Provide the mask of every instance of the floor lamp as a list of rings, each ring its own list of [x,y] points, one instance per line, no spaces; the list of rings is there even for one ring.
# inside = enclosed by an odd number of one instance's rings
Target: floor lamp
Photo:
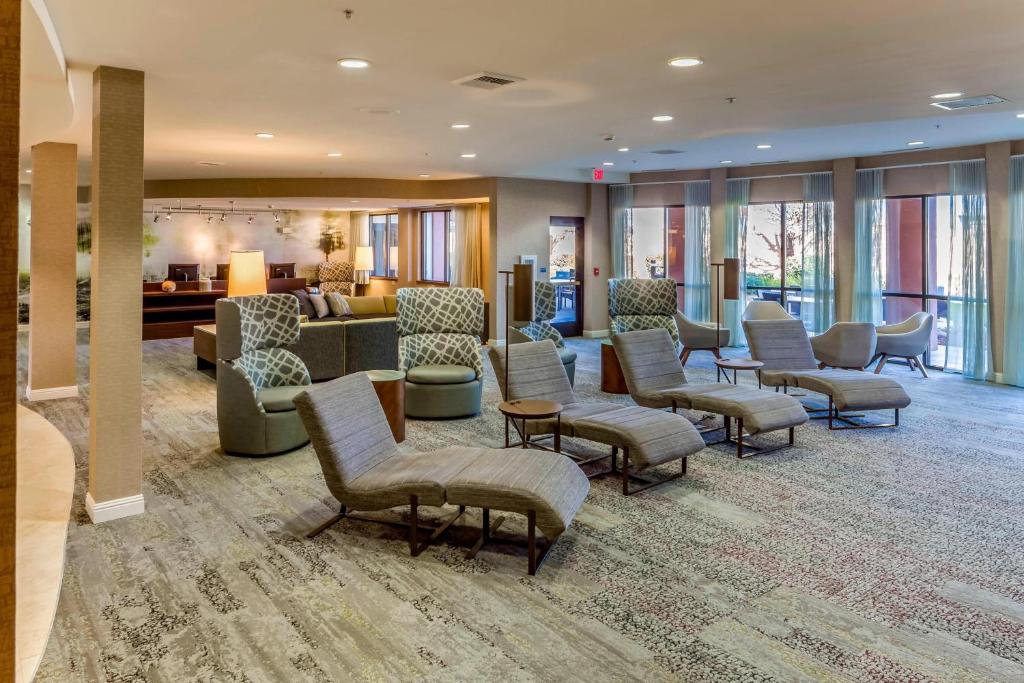
[[[711,263],[712,267],[715,268],[716,290],[716,334],[715,347],[719,349],[721,328],[721,321],[723,312],[722,307],[723,300],[739,300],[739,258],[724,258],[722,263]],[[721,280],[724,273],[724,282]]]
[[[505,307],[506,347],[504,375],[504,387],[507,400],[509,393],[510,341],[509,337],[510,323],[510,315],[516,321],[531,321],[534,316],[534,267],[532,263],[525,264],[514,264],[512,271],[500,271],[505,277]],[[510,307],[509,294],[510,277],[513,288],[513,301]]]

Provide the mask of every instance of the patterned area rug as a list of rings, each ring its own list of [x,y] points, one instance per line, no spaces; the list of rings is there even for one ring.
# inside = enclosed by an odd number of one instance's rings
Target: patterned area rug
[[[144,343],[145,515],[93,527],[84,510],[87,452],[87,402],[81,399],[32,404],[67,435],[76,449],[78,476],[63,590],[54,627],[38,681],[188,681],[595,680],[778,681],[801,680],[922,681],[1024,681],[1024,391],[942,375],[926,380],[892,363],[885,372],[902,380],[914,399],[899,430],[830,433],[819,421],[797,430],[797,448],[740,462],[726,447],[710,447],[690,460],[689,477],[631,498],[621,497],[614,480],[598,480],[571,530],[562,536],[536,577],[525,576],[525,551],[513,545],[489,545],[471,562],[456,544],[441,544],[412,559],[398,531],[363,523],[343,523],[312,541],[302,535],[336,510],[310,448],[266,460],[227,457],[217,452],[214,381],[194,370],[190,341],[174,340]],[[447,422],[409,421],[406,449],[423,450],[455,443],[500,445],[502,430],[494,378],[488,377],[482,416]],[[577,389],[582,396],[600,400],[597,342],[570,340],[579,353]],[[714,381],[706,361],[687,367],[691,381]],[[522,520],[510,518],[503,532],[524,532]]]

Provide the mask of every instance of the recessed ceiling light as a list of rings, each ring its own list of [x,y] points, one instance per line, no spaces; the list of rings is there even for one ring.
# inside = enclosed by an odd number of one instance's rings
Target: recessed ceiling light
[[[626,152],[630,151],[630,148],[628,147],[620,147],[622,148],[618,148],[618,152]]]
[[[697,66],[703,64],[703,59],[692,57],[680,57],[671,59],[668,63],[670,66],[682,68]]]
[[[773,145],[765,143],[760,144],[756,145],[756,149],[763,150],[771,149]]]
[[[451,129],[466,129],[470,128],[470,124],[466,123],[455,123],[451,124]]]
[[[428,178],[432,176],[430,174],[422,173],[418,175],[421,178]]]
[[[1016,113],[1016,118],[1023,119],[1024,119],[1024,113],[1018,113],[1017,115]]]
[[[652,117],[652,120],[656,122],[667,122],[673,120],[673,116],[669,115],[663,115],[656,115]]]
[[[944,92],[942,93],[938,93],[931,96],[931,99],[938,100],[955,98],[964,96],[964,92]]]
[[[607,161],[603,162],[604,167],[605,166],[613,166],[614,164],[615,163],[610,161]]]
[[[352,203],[359,203],[360,200],[356,199],[354,199],[349,201]]]
[[[474,158],[476,157],[476,153],[464,153],[460,155],[463,158]]]
[[[340,67],[350,69],[363,69],[369,67],[370,63],[366,59],[350,57],[348,58],[342,58],[337,60],[337,63]]]
[[[254,134],[257,138],[264,139],[270,139],[274,138],[274,134],[269,132],[258,132]]]
[[[731,160],[724,160],[720,161],[720,164],[731,164],[734,162]]]
[[[913,140],[915,141],[911,141],[907,142],[907,146],[921,146],[925,144],[925,142],[920,140]]]
[[[337,158],[342,157],[342,153],[340,152],[331,152],[326,154],[326,156],[332,158]]]

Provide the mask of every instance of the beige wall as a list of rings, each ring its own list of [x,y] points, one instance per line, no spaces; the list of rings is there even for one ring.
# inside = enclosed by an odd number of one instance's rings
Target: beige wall
[[[594,336],[601,335],[609,328],[607,280],[611,277],[610,228],[608,208],[608,189],[606,185],[590,184],[587,188],[587,210],[584,226],[584,262],[579,276],[584,284],[583,332],[585,336]],[[599,269],[598,274],[594,274],[594,267]]]

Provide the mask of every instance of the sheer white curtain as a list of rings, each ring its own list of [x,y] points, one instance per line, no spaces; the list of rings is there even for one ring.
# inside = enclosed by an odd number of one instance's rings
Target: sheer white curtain
[[[1003,367],[1003,379],[1005,383],[1024,387],[1024,156],[1015,156],[1011,158],[1010,181],[1010,231],[1009,240],[1007,296],[1005,312]]]
[[[633,205],[634,190],[632,185],[614,185],[609,187],[609,217],[610,223],[612,278],[625,278],[626,270],[625,244],[629,221],[629,211]]]
[[[685,231],[684,254],[684,314],[697,321],[709,321],[711,312],[710,267],[710,181],[696,181],[684,183],[684,213]]]
[[[831,326],[834,320],[833,239],[834,222],[833,215],[833,177],[831,172],[806,174],[804,178],[804,210],[802,256],[802,288],[801,317],[809,330],[815,333],[822,333]]]
[[[853,321],[870,322],[877,325],[883,323],[883,307],[882,294],[884,287],[885,234],[887,217],[884,190],[884,170],[857,170],[855,181],[854,287]]]
[[[741,320],[746,301],[745,289],[746,283],[745,263],[746,259],[746,230],[750,183],[750,179],[728,179],[726,188],[725,258],[739,258],[741,271],[739,275],[740,297],[738,301],[723,301],[723,318],[724,326],[730,330],[730,338],[733,346],[741,346],[745,344]]]
[[[482,251],[481,235],[483,210],[479,204],[457,206],[453,211],[454,216],[453,227],[453,243],[450,257],[451,277],[450,285],[458,287],[470,287],[479,288],[483,286]]]

